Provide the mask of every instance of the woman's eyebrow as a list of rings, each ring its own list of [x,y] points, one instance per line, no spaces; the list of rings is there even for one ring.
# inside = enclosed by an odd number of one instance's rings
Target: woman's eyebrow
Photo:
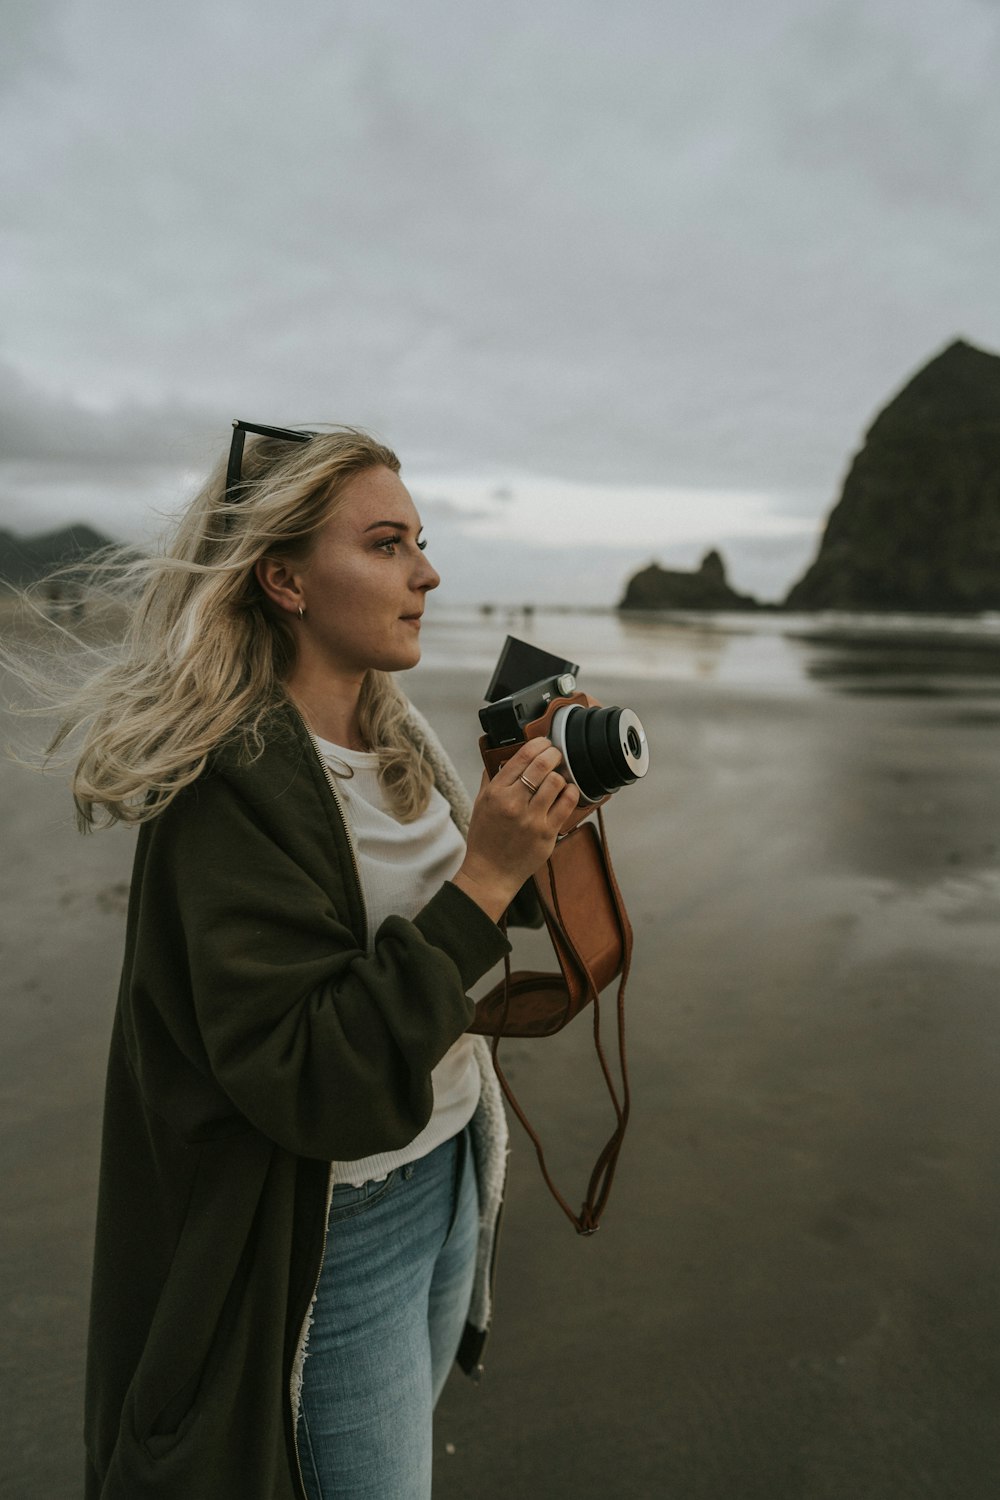
[[[381,526],[390,527],[405,532],[410,529],[406,523],[396,520],[381,520],[370,524],[365,529],[366,533]]]

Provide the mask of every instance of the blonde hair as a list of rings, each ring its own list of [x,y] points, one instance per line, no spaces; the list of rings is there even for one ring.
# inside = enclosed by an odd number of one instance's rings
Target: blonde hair
[[[225,501],[226,462],[220,463],[183,515],[162,555],[141,556],[120,547],[100,556],[85,578],[82,598],[115,598],[126,607],[125,629],[111,646],[96,648],[101,665],[55,704],[62,720],[46,751],[50,761],[71,736],[83,735],[71,780],[78,824],[83,831],[116,823],[137,824],[153,819],[204,770],[215,747],[235,737],[248,762],[262,754],[267,719],[287,698],[283,683],[296,657],[292,628],[264,595],[253,566],[263,556],[303,562],[320,527],[335,513],[346,482],[369,467],[401,468],[396,454],[359,429],[344,427],[317,434],[304,444],[263,437],[247,444],[237,501]],[[410,822],[425,809],[434,777],[423,747],[407,732],[408,704],[390,674],[369,670],[363,682],[359,706],[361,736],[379,755],[379,777],[397,817]],[[70,628],[59,633],[92,657],[95,649]]]

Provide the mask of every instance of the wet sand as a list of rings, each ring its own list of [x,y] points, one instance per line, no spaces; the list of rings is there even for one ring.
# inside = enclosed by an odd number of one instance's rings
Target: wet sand
[[[656,762],[647,782],[618,796],[607,813],[614,855],[637,934],[629,1004],[633,1121],[602,1230],[579,1240],[549,1197],[518,1127],[499,1278],[497,1319],[481,1387],[453,1375],[439,1408],[435,1500],[503,1497],[722,1500],[992,1499],[1000,1490],[998,956],[1000,765],[994,685],[937,695],[826,690],[770,697],[715,684],[630,681],[627,700],[646,720]],[[0,1067],[4,1442],[0,1451],[0,1496],[70,1500],[79,1493],[83,1345],[104,1057],[121,952],[131,835],[77,836],[61,787],[0,763],[5,859],[0,874],[4,1036]],[[609,1123],[583,1022],[555,1040],[508,1045],[509,1072],[551,1148],[555,1173],[577,1200]],[[409,683],[473,786],[478,782],[474,733],[481,674],[425,672]],[[518,941],[519,960],[545,961],[535,935]],[[615,702],[613,683],[592,680],[590,691]]]

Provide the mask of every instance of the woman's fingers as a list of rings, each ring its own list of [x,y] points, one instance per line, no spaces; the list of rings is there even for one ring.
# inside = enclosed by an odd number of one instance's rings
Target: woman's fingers
[[[551,811],[555,815],[560,831],[564,830],[566,822],[578,806],[582,794],[578,786],[573,783],[567,782],[563,788]]]
[[[484,890],[501,911],[524,882],[544,864],[578,802],[580,791],[559,771],[561,752],[546,739],[536,739],[521,745],[491,781],[485,778],[474,806],[467,843],[467,856],[459,872],[481,896]]]
[[[539,774],[543,775],[560,763],[561,755],[548,739],[542,737],[526,741],[498,772],[494,780],[497,784],[511,786],[515,785],[523,773],[533,783],[537,784]]]
[[[552,812],[560,798],[565,799],[558,805],[557,816],[560,824],[576,806],[580,794],[578,788],[557,770],[562,764],[562,752],[544,737],[526,742],[497,775],[495,782],[507,773],[500,785],[516,798],[523,794],[527,799],[524,811],[531,811],[547,818]]]
[[[561,821],[579,801],[579,788],[574,784],[569,782],[558,771],[552,771],[546,777],[539,792],[532,800],[544,814],[549,815],[555,812]]]
[[[501,784],[520,790],[519,783],[530,792],[532,787],[538,788],[548,775],[561,764],[561,751],[546,740],[528,742],[502,769],[495,780],[502,778]],[[530,753],[522,754],[530,748]]]

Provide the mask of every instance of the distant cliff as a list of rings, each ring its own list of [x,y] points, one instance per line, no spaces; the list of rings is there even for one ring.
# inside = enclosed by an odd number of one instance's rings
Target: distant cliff
[[[723,561],[718,551],[712,550],[705,555],[697,571],[667,570],[654,564],[638,572],[628,580],[625,593],[617,608],[624,610],[743,610],[759,608],[758,601],[733,590],[728,583]]]
[[[786,597],[786,607],[918,611],[971,611],[1000,608],[1000,357],[957,340],[920,370],[875,419],[847,475],[839,502],[830,514],[816,560]]]
[[[87,525],[77,524],[44,534],[25,537],[0,529],[0,586],[5,584],[23,587],[43,577],[55,569],[70,563],[84,559],[100,549],[109,545],[109,539]]]

